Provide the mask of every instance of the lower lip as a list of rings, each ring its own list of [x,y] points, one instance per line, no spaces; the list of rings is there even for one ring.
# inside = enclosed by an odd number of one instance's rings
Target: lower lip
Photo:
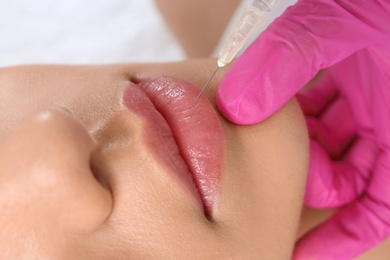
[[[217,197],[221,178],[223,155],[223,147],[224,135],[222,126],[212,104],[203,96],[194,104],[193,102],[199,93],[198,89],[186,82],[177,79],[165,77],[141,80],[138,85],[132,84],[126,90],[123,101],[125,106],[130,110],[145,119],[147,132],[145,137],[158,158],[179,178],[196,198],[199,202],[199,197],[203,205],[206,216],[210,216]]]

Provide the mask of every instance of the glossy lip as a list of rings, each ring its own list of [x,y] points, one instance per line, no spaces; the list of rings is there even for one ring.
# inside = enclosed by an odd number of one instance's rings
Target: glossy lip
[[[193,103],[199,92],[197,88],[182,80],[166,77],[139,80],[138,86],[132,83],[124,93],[123,103],[129,110],[144,118],[146,122],[148,130],[145,137],[158,158],[162,160],[164,164],[171,168],[174,175],[184,182],[186,187],[203,205],[206,216],[211,216],[213,206],[217,198],[221,177],[223,157],[223,147],[224,135],[222,126],[212,105],[206,97],[202,96],[197,103]]]

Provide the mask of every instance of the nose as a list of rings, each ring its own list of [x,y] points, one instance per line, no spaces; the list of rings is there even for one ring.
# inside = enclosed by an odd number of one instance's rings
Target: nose
[[[94,141],[79,121],[66,111],[61,109],[49,109],[35,114],[22,122],[16,129],[0,150],[0,166],[3,170],[0,174],[0,204],[6,203],[13,206],[7,209],[9,214],[15,216],[22,216],[24,225],[28,222],[34,223],[36,228],[50,224],[54,224],[53,230],[57,232],[62,229],[84,231],[95,228],[105,220],[111,211],[111,194],[97,181],[90,167],[90,156],[95,146]],[[25,220],[28,213],[28,221]]]

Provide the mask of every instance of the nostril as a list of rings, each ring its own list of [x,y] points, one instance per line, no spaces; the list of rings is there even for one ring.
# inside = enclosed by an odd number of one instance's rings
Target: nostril
[[[136,76],[133,76],[129,78],[129,81],[135,84],[139,84],[141,81],[141,79]]]
[[[96,152],[96,150],[92,152],[89,163],[91,173],[92,173],[98,183],[105,189],[112,194],[110,183],[107,176],[104,173],[104,171],[100,165],[101,161],[97,158],[99,157]]]

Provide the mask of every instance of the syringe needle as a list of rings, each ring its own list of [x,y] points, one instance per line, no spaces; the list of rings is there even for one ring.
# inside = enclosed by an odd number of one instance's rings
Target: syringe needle
[[[206,89],[219,69],[221,67],[217,66],[216,70],[214,71],[212,75],[208,81],[202,89],[201,91],[197,97],[194,101],[195,104],[197,101]]]

